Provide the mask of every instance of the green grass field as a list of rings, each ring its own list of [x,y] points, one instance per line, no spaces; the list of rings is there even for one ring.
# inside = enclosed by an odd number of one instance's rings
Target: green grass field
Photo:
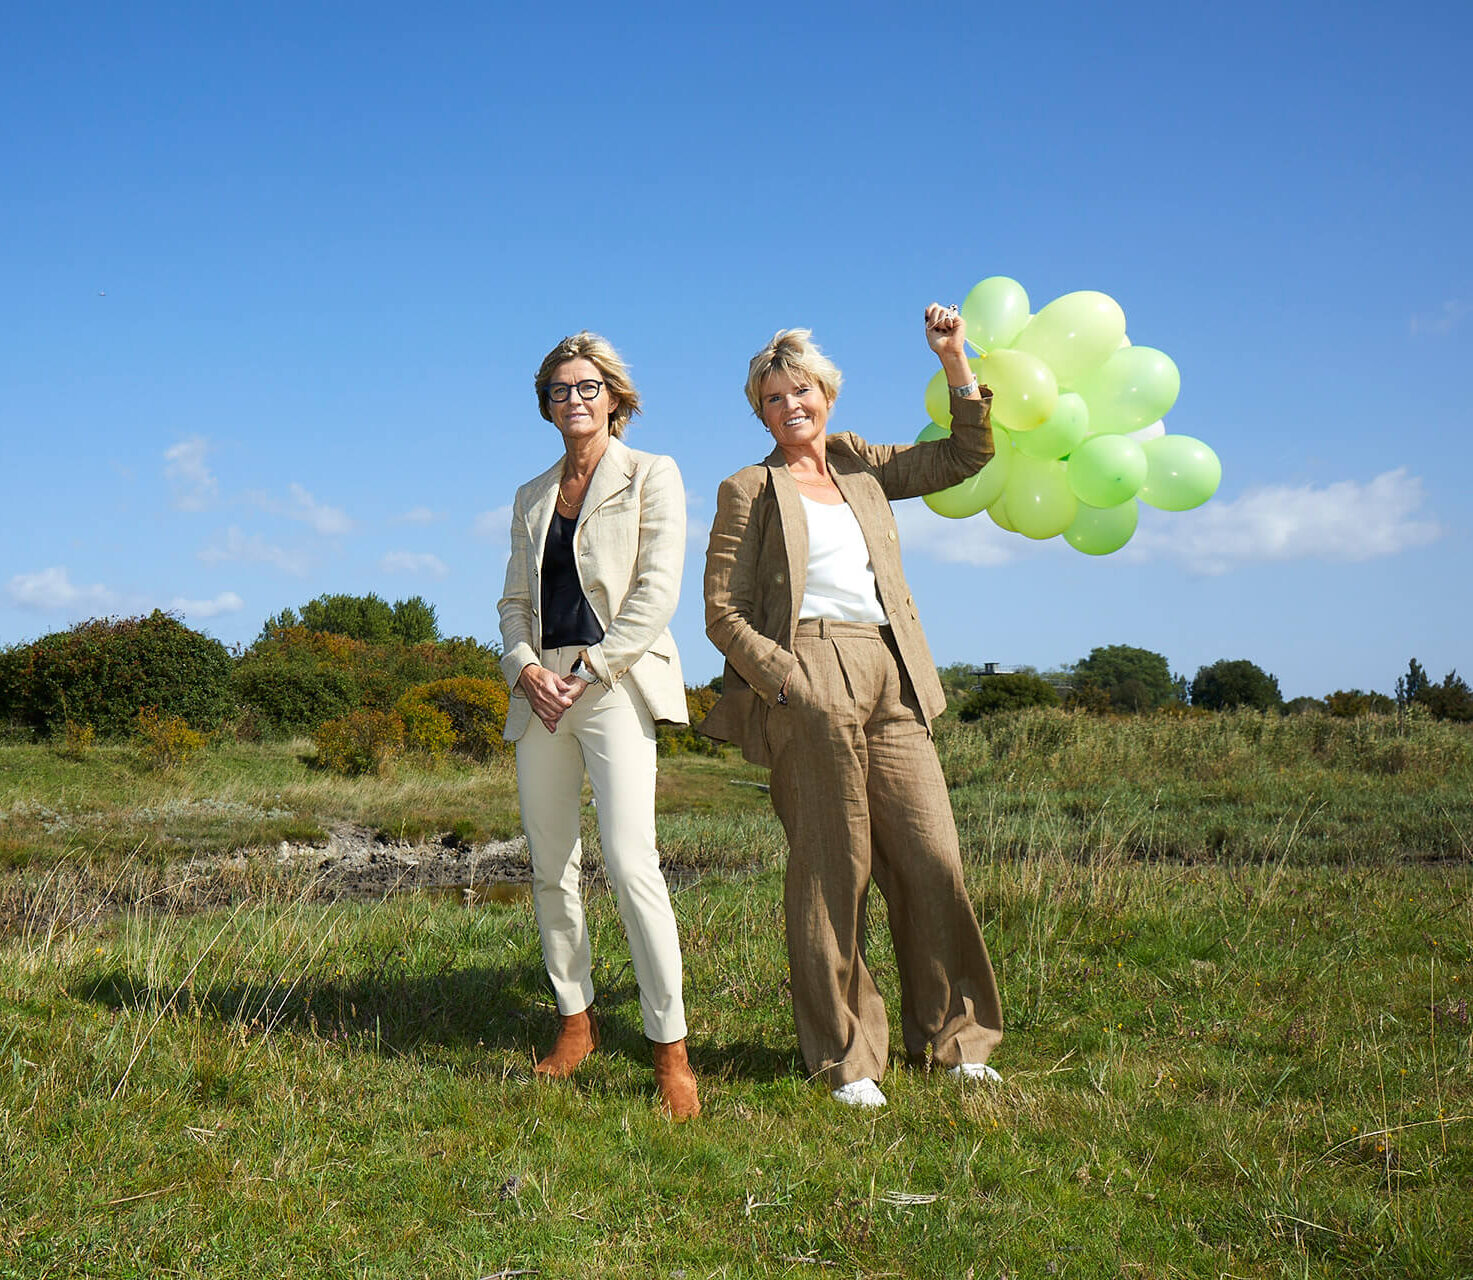
[[[510,772],[457,766],[349,782],[308,771],[294,747],[224,747],[163,774],[116,746],[72,762],[43,747],[0,746],[0,1276],[128,1276],[1427,1276],[1473,1275],[1473,856],[1473,741],[1432,723],[1285,721],[1249,717],[1105,722],[1037,712],[941,733],[971,886],[1003,988],[1009,1035],[994,1060],[1006,1082],[984,1089],[898,1066],[886,1078],[887,1110],[855,1115],[802,1076],[785,991],[780,834],[753,770],[731,758],[661,760],[661,844],[682,875],[673,894],[685,951],[692,1048],[706,1114],[678,1127],[658,1114],[626,948],[611,899],[589,891],[604,1045],[571,1085],[535,1083],[529,1067],[555,1024],[529,903],[516,895],[468,910],[454,897],[407,893],[374,905],[323,902],[261,855],[220,894],[178,892],[178,861],[351,821],[387,831],[434,832],[443,814],[489,839],[515,823]],[[882,905],[874,900],[871,960],[896,1015],[899,1005]]]

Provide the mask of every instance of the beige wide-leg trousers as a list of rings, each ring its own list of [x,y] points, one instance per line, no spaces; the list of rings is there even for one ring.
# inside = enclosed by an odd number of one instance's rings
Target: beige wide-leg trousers
[[[533,869],[534,903],[545,961],[562,1015],[586,1010],[594,999],[590,947],[579,883],[582,851],[579,830],[581,790],[585,771],[591,784],[606,867],[629,942],[646,1037],[667,1044],[687,1036],[682,993],[682,964],[675,919],[658,859],[655,840],[656,743],[653,719],[638,691],[627,680],[612,689],[593,683],[564,715],[551,735],[535,716],[516,746],[520,809]],[[542,664],[566,677],[579,649],[545,650]]]
[[[898,664],[889,627],[808,619],[799,624],[795,646],[798,665],[789,681],[786,704],[767,712],[767,731],[772,754],[771,797],[791,845],[785,883],[786,929],[797,1035],[808,1070],[834,1088],[864,1077],[881,1080],[889,1050],[886,1010],[864,959],[866,902],[871,876],[886,900],[899,971],[904,1045],[911,1060],[923,1060],[929,1045],[935,1065],[985,1061],[1003,1036],[1000,1001],[988,953],[964,885],[957,832],[941,767],[913,690]]]

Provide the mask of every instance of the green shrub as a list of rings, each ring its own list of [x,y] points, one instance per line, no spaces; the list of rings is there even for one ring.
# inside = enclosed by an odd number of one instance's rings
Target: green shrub
[[[65,758],[79,762],[84,761],[90,757],[95,743],[95,730],[91,724],[81,724],[68,718],[65,723],[61,742],[58,748],[59,753]]]
[[[7,651],[0,665],[0,719],[26,724],[37,735],[62,731],[68,720],[91,725],[100,736],[125,736],[134,729],[139,710],[148,706],[206,729],[217,728],[231,709],[231,655],[221,643],[186,627],[178,619],[157,610],[143,618],[91,620]]]
[[[274,738],[311,730],[320,723],[359,707],[390,711],[412,686],[463,675],[500,681],[499,653],[468,638],[406,645],[396,640],[377,644],[297,625],[268,627],[237,664],[232,683],[240,707],[251,711],[260,734]]]
[[[699,727],[719,699],[720,691],[709,685],[693,688],[688,686],[685,691],[687,709],[690,723],[686,725],[661,724],[656,727],[657,752],[662,755],[689,754],[716,756],[720,754],[721,744],[699,732]]]
[[[183,717],[175,715],[162,715],[157,707],[140,708],[136,723],[137,731],[143,742],[145,752],[151,764],[157,768],[169,769],[186,761],[204,747],[207,741],[206,735],[190,727]]]
[[[985,715],[1033,707],[1058,707],[1061,703],[1060,696],[1053,686],[1039,676],[1023,673],[1006,673],[983,676],[980,686],[967,695],[957,714],[962,722],[975,722]]]
[[[509,694],[504,681],[498,679],[458,676],[413,686],[405,695],[408,700],[436,709],[447,717],[454,732],[454,750],[480,760],[511,752],[511,746],[502,739],[508,707]]]
[[[395,713],[370,710],[359,710],[321,723],[313,732],[319,766],[340,774],[354,776],[366,773],[382,774],[404,748],[404,724]]]
[[[423,753],[436,761],[444,759],[455,744],[457,736],[450,715],[422,699],[414,689],[402,696],[394,709],[403,723],[406,749]]]

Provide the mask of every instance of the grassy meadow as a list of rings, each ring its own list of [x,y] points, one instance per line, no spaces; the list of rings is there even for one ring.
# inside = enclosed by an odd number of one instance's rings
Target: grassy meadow
[[[570,1085],[535,1083],[529,1067],[555,1024],[529,901],[514,894],[467,910],[457,895],[403,894],[375,904],[330,901],[270,856],[277,841],[311,841],[348,822],[397,838],[496,839],[516,831],[514,779],[506,766],[399,766],[385,779],[339,779],[307,768],[304,744],[217,746],[176,770],[151,770],[133,748],[0,745],[0,1277],[83,1276],[1240,1276],[1473,1276],[1473,735],[1416,718],[1352,721],[1243,715],[1109,720],[1033,711],[940,731],[971,886],[1003,988],[1009,1034],[994,1061],[1005,1083],[984,1089],[902,1066],[898,1045],[882,1113],[850,1113],[802,1076],[785,992],[780,835],[756,771],[732,757],[661,760],[660,825],[685,952],[692,1049],[706,1114],[678,1127],[658,1114],[627,953],[613,900],[595,884],[588,895],[605,1044]],[[872,901],[871,962],[897,1016],[898,996],[882,902]]]

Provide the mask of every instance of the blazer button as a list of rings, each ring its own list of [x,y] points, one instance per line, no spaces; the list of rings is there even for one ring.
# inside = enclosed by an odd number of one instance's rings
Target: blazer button
[[[779,584],[785,583],[785,574],[779,572],[774,575],[774,581]]]
[[[892,542],[896,540],[896,531],[893,529],[887,531],[887,540]]]

